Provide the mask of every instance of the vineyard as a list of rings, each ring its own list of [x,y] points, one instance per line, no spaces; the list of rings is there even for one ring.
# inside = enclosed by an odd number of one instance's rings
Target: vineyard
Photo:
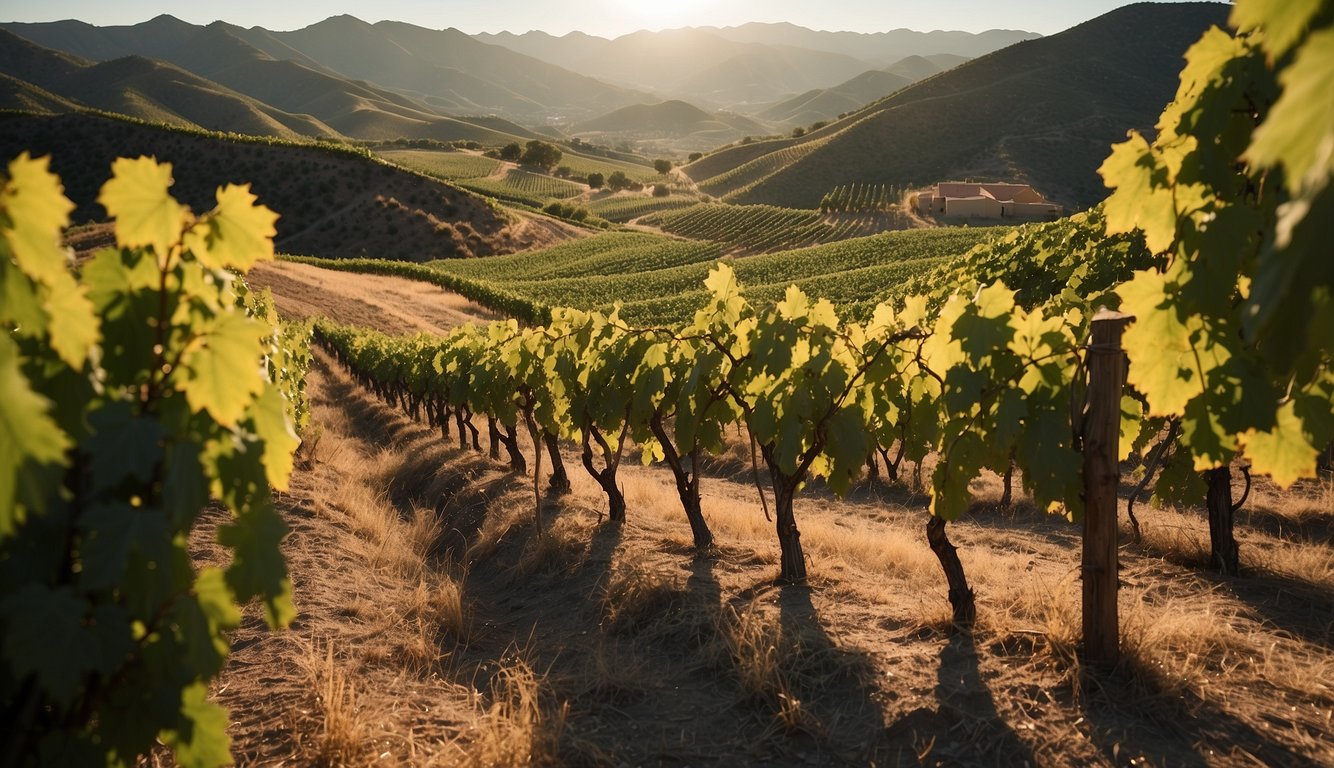
[[[0,765],[455,765],[483,768],[572,765],[1327,765],[1334,745],[1334,276],[1328,238],[1334,217],[1333,1],[1241,0],[1187,52],[1178,90],[1148,137],[1132,130],[1097,169],[1109,192],[1104,203],[1061,220],[1010,227],[901,230],[866,236],[898,191],[870,185],[832,189],[819,211],[612,197],[598,216],[640,217],[683,239],[627,228],[506,255],[416,263],[274,256],[277,218],[247,185],[221,184],[207,206],[177,202],[171,163],[119,158],[95,198],[109,218],[102,247],[72,251],[62,239],[75,209],[47,159],[21,154],[0,175],[0,618]],[[582,186],[519,170],[457,182],[526,207],[574,197]],[[485,168],[474,156],[404,152],[398,161],[439,176]],[[733,194],[769,174],[767,155],[718,181]],[[362,273],[395,275],[424,285],[383,280],[373,305]]]
[[[695,179],[700,191],[722,198],[741,195],[770,176],[819,148],[822,142],[808,141],[766,154],[715,176],[704,179]]]
[[[612,222],[623,223],[654,213],[689,207],[696,204],[698,200],[692,196],[674,194],[665,197],[616,195],[593,201],[587,206],[591,213]]]
[[[376,153],[387,160],[427,174],[451,181],[480,178],[489,176],[501,167],[500,161],[485,157],[461,152],[448,152],[424,150],[390,150]]]
[[[499,200],[540,208],[553,200],[560,200],[576,196],[584,190],[583,186],[547,175],[534,173],[517,169],[511,169],[501,178],[488,177],[459,180],[459,186],[482,195],[493,197]]]
[[[855,184],[838,186],[825,195],[820,204],[819,209],[823,213],[842,212],[886,211],[899,204],[904,190],[892,186],[881,184]]]
[[[867,211],[860,215],[825,216],[822,212],[763,205],[700,204],[695,206],[646,217],[642,223],[658,227],[671,234],[720,243],[741,253],[763,253],[797,248],[872,235],[885,230],[907,228],[905,219],[879,211]]]

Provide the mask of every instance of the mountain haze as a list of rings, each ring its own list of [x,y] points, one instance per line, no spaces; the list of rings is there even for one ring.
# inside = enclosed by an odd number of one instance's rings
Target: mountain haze
[[[1110,149],[1131,128],[1150,130],[1163,104],[1173,97],[1184,53],[1210,25],[1225,23],[1230,6],[1218,3],[1142,4],[1127,6],[1053,36],[1021,43],[969,62],[901,90],[803,138],[726,148],[685,169],[698,183],[746,165],[730,175],[727,187],[716,191],[738,201],[812,207],[834,186],[855,183],[917,185],[962,178],[1004,179],[1031,183],[1047,196],[1070,206],[1091,206],[1106,195],[1096,170]]]

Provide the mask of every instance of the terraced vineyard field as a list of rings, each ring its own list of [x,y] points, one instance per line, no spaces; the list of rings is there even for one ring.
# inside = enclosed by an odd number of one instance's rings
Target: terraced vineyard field
[[[449,152],[429,150],[390,150],[377,153],[387,160],[440,178],[452,181],[487,177],[501,167],[501,161],[479,155],[457,152]]]
[[[605,309],[620,300],[625,317],[641,322],[675,323],[691,315],[704,296],[702,285],[709,269],[722,255],[722,248],[714,243],[686,242],[646,233],[619,232],[596,236],[542,250],[478,260],[445,260],[431,263],[433,270],[503,289],[513,294],[542,304]],[[791,283],[810,288],[814,294],[827,296],[853,314],[859,314],[876,301],[895,294],[910,277],[924,275],[987,238],[1009,231],[1004,227],[898,231],[811,247],[730,260],[749,295],[757,299],[778,298]]]
[[[736,196],[740,195],[824,145],[822,141],[798,144],[767,154],[718,175],[701,180],[696,179],[700,191],[720,197]]]
[[[763,253],[797,248],[868,236],[888,230],[907,228],[907,219],[891,211],[869,211],[853,214],[824,215],[820,211],[760,205],[701,204],[688,208],[647,217],[642,222],[680,236],[720,243],[730,250],[743,254]]]
[[[587,207],[591,213],[612,222],[623,223],[654,213],[684,208],[694,205],[699,201],[695,198],[685,195],[670,195],[665,197],[616,195],[593,201]]]
[[[471,191],[501,200],[539,208],[553,200],[560,200],[576,196],[584,190],[584,186],[550,176],[528,172],[518,169],[512,169],[500,178],[490,177],[460,180],[459,185]]]

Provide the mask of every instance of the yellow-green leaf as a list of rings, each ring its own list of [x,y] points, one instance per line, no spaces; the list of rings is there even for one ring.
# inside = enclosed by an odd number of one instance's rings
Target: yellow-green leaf
[[[266,380],[260,368],[261,349],[260,340],[268,330],[264,324],[238,313],[225,315],[212,322],[181,360],[185,376],[177,380],[176,386],[184,393],[193,412],[207,411],[223,426],[233,426],[264,387]]]
[[[25,151],[8,165],[9,180],[0,193],[0,204],[11,225],[3,230],[14,258],[23,272],[37,282],[49,284],[68,269],[66,255],[60,244],[61,231],[68,223],[68,215],[75,207],[63,194],[59,178],[48,171],[49,157],[33,158]]]
[[[171,163],[159,164],[154,158],[140,157],[135,159],[119,158],[112,165],[113,176],[102,188],[98,201],[116,221],[116,241],[121,248],[151,247],[161,256],[165,255],[181,236],[187,213],[167,192],[173,182]]]
[[[1314,476],[1319,448],[1312,445],[1303,428],[1303,423],[1296,413],[1295,402],[1290,401],[1279,409],[1275,428],[1267,432],[1250,431],[1241,438],[1246,453],[1256,473],[1269,475],[1278,486],[1285,488],[1302,478]]]
[[[216,195],[217,207],[194,226],[186,238],[186,245],[200,262],[211,268],[231,268],[246,272],[255,262],[272,259],[274,255],[273,238],[276,234],[275,223],[279,216],[264,206],[255,204],[257,199],[247,186],[229,185],[219,188]]]

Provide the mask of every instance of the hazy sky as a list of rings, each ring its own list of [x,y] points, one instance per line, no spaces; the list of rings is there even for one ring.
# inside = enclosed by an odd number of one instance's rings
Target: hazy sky
[[[976,32],[994,28],[1019,29],[1051,34],[1130,2],[1126,0],[845,0],[381,0],[372,3],[253,0],[228,0],[224,2],[163,2],[159,0],[0,0],[0,21],[46,21],[74,18],[98,25],[134,24],[166,12],[191,23],[206,23],[219,19],[243,26],[257,25],[276,30],[298,29],[332,15],[348,13],[371,22],[390,18],[432,28],[456,27],[468,33],[541,29],[558,35],[575,29],[611,37],[642,28],[654,29],[692,25],[728,26],[753,21],[788,21],[815,29],[879,31],[903,27],[917,30],[954,29]]]

